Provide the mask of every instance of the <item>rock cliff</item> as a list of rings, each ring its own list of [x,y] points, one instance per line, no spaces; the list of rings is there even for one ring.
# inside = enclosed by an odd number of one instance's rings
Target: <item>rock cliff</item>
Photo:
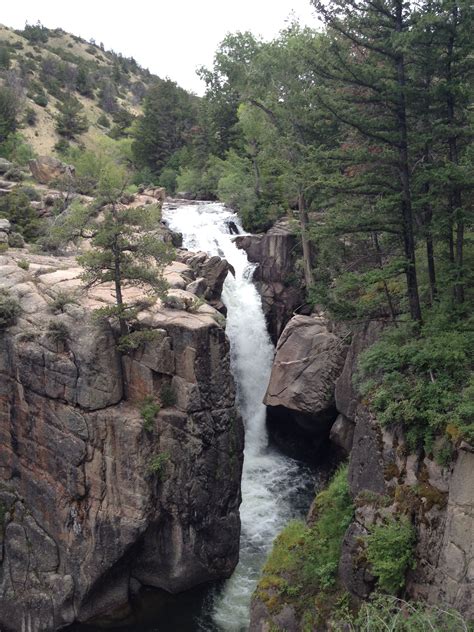
[[[338,573],[340,585],[357,599],[366,599],[377,586],[366,556],[364,538],[375,524],[380,524],[384,517],[400,513],[408,515],[416,531],[415,566],[407,574],[406,593],[407,598],[421,599],[433,604],[456,608],[467,619],[474,619],[474,495],[474,449],[465,443],[460,444],[449,465],[443,467],[422,451],[415,454],[410,452],[401,428],[383,428],[361,399],[354,384],[359,354],[378,339],[384,325],[378,321],[355,327],[349,347],[344,351],[333,335],[315,318],[297,316],[289,322],[279,341],[266,401],[271,406],[283,407],[292,414],[296,426],[302,415],[318,427],[318,414],[334,405],[333,424],[330,431],[330,439],[349,456],[348,480],[350,493],[355,507],[354,517],[343,538]],[[270,607],[256,592],[252,604],[250,632],[263,632],[273,627],[296,631],[305,629],[290,598],[275,597]]]
[[[423,453],[409,454],[401,428],[384,429],[358,398],[351,379],[355,372],[358,354],[375,340],[380,331],[380,325],[372,323],[359,329],[355,334],[341,375],[336,384],[336,406],[348,423],[354,425],[353,443],[349,462],[349,481],[351,493],[357,505],[355,517],[347,532],[343,543],[339,574],[344,585],[355,596],[366,597],[375,585],[368,569],[361,561],[363,554],[361,536],[367,534],[369,527],[378,522],[384,514],[402,510],[410,515],[417,532],[416,567],[407,576],[407,593],[410,597],[424,599],[433,604],[444,604],[455,608],[469,619],[474,617],[474,495],[474,450],[468,444],[461,444],[449,466],[443,467]],[[384,509],[380,510],[382,498]]]
[[[5,632],[25,630],[50,632],[74,621],[84,621],[127,603],[131,585],[145,584],[176,592],[207,581],[229,576],[237,562],[240,530],[239,514],[243,429],[235,404],[234,384],[229,367],[229,345],[215,309],[206,304],[185,311],[144,303],[138,320],[155,331],[154,339],[123,358],[117,352],[112,327],[92,318],[92,310],[112,300],[110,287],[83,292],[75,259],[29,255],[19,250],[0,258],[0,283],[22,306],[17,324],[0,333],[0,628]],[[205,291],[215,298],[223,271],[208,263],[202,274]],[[146,424],[140,411],[145,400],[162,406],[151,423]],[[181,264],[180,272],[169,268],[167,276],[176,275],[187,284],[197,281],[191,267]],[[65,292],[75,297],[64,301]]]
[[[275,345],[283,330],[297,308],[302,306],[305,301],[301,283],[295,271],[298,241],[287,221],[281,221],[264,234],[239,236],[234,239],[238,248],[245,250],[250,262],[259,264],[254,272],[254,280],[261,296],[264,312],[267,320],[269,333]]]

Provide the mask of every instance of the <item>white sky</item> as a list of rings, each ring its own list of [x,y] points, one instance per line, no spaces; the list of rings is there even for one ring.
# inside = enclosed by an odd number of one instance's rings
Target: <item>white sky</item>
[[[132,56],[144,67],[163,78],[168,76],[187,89],[202,95],[203,87],[194,70],[201,65],[210,66],[217,46],[228,32],[249,30],[268,39],[276,35],[292,14],[304,24],[318,27],[309,0],[95,0],[2,0],[0,23],[15,28],[23,28],[26,21],[33,23],[39,20],[49,28],[60,27],[68,32],[104,43],[106,49],[112,49],[128,57]]]

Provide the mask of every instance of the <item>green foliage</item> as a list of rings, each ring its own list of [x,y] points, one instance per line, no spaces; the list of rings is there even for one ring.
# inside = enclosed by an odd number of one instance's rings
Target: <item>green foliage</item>
[[[52,301],[51,306],[52,311],[56,314],[63,313],[66,306],[70,304],[76,304],[77,300],[73,294],[69,292],[65,291],[59,291],[54,297]]]
[[[154,175],[158,175],[166,165],[171,156],[183,146],[195,120],[194,106],[192,97],[170,80],[157,82],[151,87],[145,98],[144,105],[144,114],[139,119],[133,133],[135,141],[133,147],[135,159],[139,167],[148,167]]]
[[[152,343],[160,338],[160,333],[154,330],[140,329],[120,337],[118,344],[118,350],[123,353],[129,353],[143,347],[148,343]],[[129,321],[133,321],[136,307],[133,307],[128,310],[126,309],[124,316]],[[108,316],[111,316],[110,310],[108,310]]]
[[[285,603],[292,603],[301,614],[314,601],[314,597],[319,594],[331,594],[335,591],[337,579],[337,571],[343,537],[351,521],[354,510],[350,496],[347,478],[347,467],[341,467],[334,476],[326,490],[316,497],[314,521],[308,526],[300,521],[292,521],[276,539],[271,553],[263,569],[263,575],[257,589],[257,594],[271,611],[281,609]]]
[[[440,606],[419,602],[411,602],[391,596],[375,594],[368,602],[364,602],[356,615],[354,615],[347,611],[345,616],[339,618],[333,628],[338,632],[420,632],[429,630],[433,632],[468,632],[472,629],[468,622],[457,611]]]
[[[18,268],[19,267],[25,271],[29,269],[30,265],[29,261],[25,259],[21,259],[17,261]]]
[[[162,406],[166,408],[169,407],[175,406],[176,402],[176,395],[174,390],[171,384],[166,383],[162,385],[160,392],[160,399]]]
[[[21,234],[17,232],[10,232],[8,236],[8,243],[9,247],[14,248],[23,248],[24,246],[24,240]]]
[[[8,137],[8,136],[16,131],[18,122],[19,99],[13,90],[5,86],[0,86],[0,143],[3,143]]]
[[[28,107],[25,112],[25,117],[24,119],[27,125],[33,127],[36,125],[37,121],[37,115],[36,111],[32,108]]]
[[[57,344],[66,344],[70,338],[70,332],[67,326],[64,322],[54,320],[49,322],[48,329],[48,336]]]
[[[10,68],[11,61],[11,57],[10,52],[6,46],[0,46],[0,69],[7,70]]]
[[[65,138],[73,141],[75,138],[88,130],[89,124],[86,117],[83,113],[84,108],[80,102],[75,97],[69,96],[63,102],[58,105],[58,109],[59,113],[56,118],[56,131]]]
[[[35,210],[31,205],[28,195],[22,191],[21,187],[16,187],[0,200],[0,216],[5,217],[10,221],[14,230],[22,235],[26,241],[35,241],[40,233],[41,227],[41,223]]]
[[[110,121],[108,117],[107,117],[105,113],[101,113],[97,120],[97,124],[103,127],[110,128]]]
[[[144,427],[147,432],[151,432],[153,429],[155,419],[161,408],[159,404],[153,397],[149,396],[145,398],[140,407],[140,414],[142,418],[144,423]]]
[[[315,582],[323,589],[333,587],[336,581],[341,545],[344,534],[351,521],[354,510],[349,492],[349,487],[347,479],[347,467],[341,467],[333,478],[327,489],[320,493],[316,499],[316,523],[309,529],[305,539],[305,546],[306,552],[303,564],[303,573],[306,581]]]
[[[19,33],[25,37],[25,38],[33,44],[37,44],[41,43],[43,44],[47,43],[50,35],[50,30],[42,25],[40,21],[35,24],[30,24],[26,22],[24,30]]]
[[[375,411],[380,422],[385,425],[400,424],[404,427],[411,449],[423,444],[428,452],[432,451],[434,438],[445,433],[455,442],[462,436],[468,441],[474,441],[473,404],[474,383],[473,376],[474,337],[470,320],[458,319],[454,313],[442,306],[426,315],[426,323],[420,330],[411,322],[400,324],[387,330],[379,341],[362,354],[359,361],[358,379],[362,393]]]
[[[169,462],[170,458],[168,452],[161,452],[161,453],[154,455],[150,460],[148,468],[148,472],[156,477],[162,481],[166,473],[166,467]]]
[[[18,132],[9,135],[7,139],[2,143],[0,143],[0,156],[4,157],[22,166],[27,165],[29,161],[35,157],[33,149]]]
[[[374,526],[371,532],[366,539],[366,556],[371,565],[371,570],[376,577],[379,588],[385,592],[396,595],[404,586],[406,573],[409,568],[414,568],[414,550],[416,539],[416,533],[414,528],[406,517],[389,517],[381,524]]]
[[[0,332],[14,325],[21,313],[21,307],[17,300],[11,296],[9,292],[4,289],[0,289]]]

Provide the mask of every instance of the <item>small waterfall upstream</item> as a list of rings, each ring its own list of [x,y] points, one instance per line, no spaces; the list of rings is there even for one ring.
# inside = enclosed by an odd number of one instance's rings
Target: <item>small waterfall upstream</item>
[[[235,270],[235,278],[229,274],[224,286],[222,298],[228,310],[226,332],[230,340],[232,369],[237,384],[238,402],[245,426],[245,452],[242,485],[242,504],[240,509],[242,526],[240,560],[233,575],[215,596],[205,623],[197,621],[195,630],[242,632],[248,628],[250,600],[264,562],[271,548],[274,538],[289,520],[304,513],[314,485],[309,468],[269,447],[265,421],[266,410],[262,402],[269,379],[274,350],[267,331],[260,297],[252,281],[254,266],[248,263],[246,253],[234,245],[228,222],[233,222],[242,230],[238,216],[219,203],[200,203],[196,204],[181,204],[173,208],[165,206],[163,216],[172,230],[182,233],[184,247],[193,251],[203,251],[226,258]]]

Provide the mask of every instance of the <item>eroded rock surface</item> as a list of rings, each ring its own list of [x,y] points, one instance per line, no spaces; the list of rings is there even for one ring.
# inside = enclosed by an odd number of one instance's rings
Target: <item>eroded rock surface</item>
[[[262,303],[272,341],[276,344],[286,325],[293,315],[294,311],[304,303],[304,295],[299,278],[295,272],[295,265],[297,257],[297,239],[287,221],[281,221],[263,235],[248,235],[235,237],[235,242],[238,248],[245,250],[250,262],[259,264],[254,274],[254,280],[262,298]]]
[[[156,331],[156,338],[123,359],[117,354],[113,328],[92,318],[92,310],[112,300],[111,288],[103,287],[83,292],[79,276],[81,272],[74,260],[22,254],[30,263],[28,271],[17,266],[18,254],[0,257],[0,287],[7,287],[23,308],[17,325],[0,334],[0,628],[5,632],[30,629],[36,632],[49,632],[76,620],[83,621],[128,603],[130,585],[148,584],[174,592],[208,581],[229,576],[238,560],[240,484],[243,442],[242,424],[235,406],[235,389],[229,366],[229,344],[212,307],[202,304],[194,313],[167,308],[160,304],[144,304],[139,320]],[[147,396],[162,406],[154,421],[146,426],[139,410]],[[54,313],[54,299],[60,291],[74,294],[74,301],[63,306],[63,313]],[[126,290],[128,300],[137,290]]]
[[[268,415],[271,428],[275,428],[276,441],[283,443],[277,438],[281,435],[286,437],[283,441],[290,442],[291,435],[301,433],[303,442],[309,438],[315,450],[328,437],[330,429],[337,415],[335,407],[335,383],[343,367],[346,348],[339,337],[330,331],[323,319],[313,316],[303,316],[299,315],[292,318],[281,335],[277,347],[271,375],[264,402],[268,407]]]

